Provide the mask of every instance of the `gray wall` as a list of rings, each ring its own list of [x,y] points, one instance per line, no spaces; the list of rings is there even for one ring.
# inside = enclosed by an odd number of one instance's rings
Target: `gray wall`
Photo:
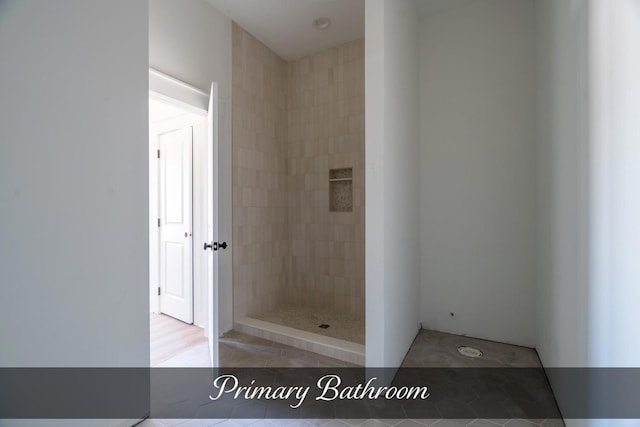
[[[637,118],[640,107],[640,54],[637,48],[640,37],[640,4],[633,0],[574,0],[566,2],[538,0],[538,19],[538,177],[539,262],[538,271],[538,332],[536,346],[545,367],[566,366],[639,366],[640,316],[638,309],[640,274],[640,200],[637,195],[640,178],[640,123]],[[567,426],[628,426],[637,424],[637,420],[566,420]],[[565,389],[552,376],[551,381],[561,410],[574,391]],[[591,396],[593,402],[601,401],[601,397]]]
[[[365,4],[366,27],[365,50],[365,166],[366,181],[365,213],[366,366],[381,366],[394,367],[400,365],[419,328],[419,235],[419,168],[418,75],[418,24],[415,0],[368,0]]]
[[[535,345],[535,17],[533,0],[474,0],[423,16],[420,25],[420,173],[421,267],[421,321],[425,328],[528,346]]]
[[[219,97],[230,101],[231,85],[231,21],[205,0],[182,0],[178,2],[171,0],[149,0],[149,65],[156,69],[208,92],[212,81],[219,82]]]
[[[103,367],[140,367],[149,365],[148,262],[148,64],[147,1],[120,0],[109,1],[61,0],[54,2],[15,0],[0,3],[0,56],[3,62],[0,83],[0,281],[0,366]],[[123,425],[118,421],[30,421],[15,425]],[[3,425],[15,424],[4,419]],[[147,408],[140,408],[142,418]]]
[[[148,187],[147,156],[148,134],[148,86],[147,1],[118,0],[109,2],[78,0],[45,1],[4,1],[0,18],[0,54],[3,63],[0,90],[1,149],[0,160],[0,198],[2,217],[0,224],[0,267],[3,295],[0,299],[0,366],[149,366],[148,297]]]
[[[590,220],[592,247],[590,252],[591,266],[591,289],[592,303],[590,307],[591,364],[598,366],[640,366],[640,310],[636,307],[640,297],[640,148],[640,48],[640,2],[633,0],[621,0],[613,1],[597,0],[590,7],[590,44],[590,124],[591,216]]]
[[[589,257],[589,131],[588,83],[588,1],[557,2],[553,0],[539,0],[538,5],[538,145],[537,150],[538,226],[538,332],[536,347],[545,366],[584,366],[588,365]]]

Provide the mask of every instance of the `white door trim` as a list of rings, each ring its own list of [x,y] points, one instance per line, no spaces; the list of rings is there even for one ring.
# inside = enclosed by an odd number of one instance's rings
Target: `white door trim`
[[[151,95],[157,98],[178,106],[186,110],[206,117],[209,104],[209,94],[195,87],[152,68],[149,68],[149,90]]]
[[[214,81],[211,86],[208,109],[207,127],[208,131],[207,142],[207,186],[212,192],[207,199],[207,239],[209,244],[216,246],[219,239],[219,150],[219,122],[218,85]],[[219,293],[219,263],[218,257],[219,251],[214,252],[212,247],[211,252],[207,252],[208,257],[207,268],[209,269],[207,277],[208,301],[208,317],[206,325],[209,348],[211,366],[215,368],[219,367],[219,349],[218,345],[219,329],[219,308],[220,304]]]

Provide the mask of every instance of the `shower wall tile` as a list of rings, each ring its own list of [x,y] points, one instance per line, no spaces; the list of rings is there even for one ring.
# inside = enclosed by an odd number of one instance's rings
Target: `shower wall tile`
[[[233,219],[234,253],[233,263],[234,285],[234,317],[242,317],[273,309],[282,301],[285,281],[285,258],[288,254],[285,182],[287,142],[287,115],[286,111],[287,67],[285,62],[234,22],[232,31],[233,137]]]
[[[286,202],[289,226],[290,252],[285,263],[287,278],[284,297],[287,303],[311,306],[319,306],[364,318],[364,49],[364,41],[358,40],[288,63],[288,128],[286,170]],[[329,199],[329,169],[353,168],[353,206],[351,212],[330,212]]]
[[[364,318],[364,41],[358,40],[287,63],[234,22],[232,33],[233,79],[233,169],[234,315],[236,319],[272,310],[282,303],[319,307]],[[329,212],[329,169],[352,168],[353,207],[351,212]]]

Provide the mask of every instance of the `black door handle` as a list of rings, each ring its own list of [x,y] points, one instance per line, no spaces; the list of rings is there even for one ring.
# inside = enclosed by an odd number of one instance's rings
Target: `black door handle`
[[[226,241],[221,243],[217,242],[209,243],[205,242],[203,248],[204,250],[211,249],[214,251],[218,251],[219,248],[224,249],[226,249],[228,245],[227,245]]]

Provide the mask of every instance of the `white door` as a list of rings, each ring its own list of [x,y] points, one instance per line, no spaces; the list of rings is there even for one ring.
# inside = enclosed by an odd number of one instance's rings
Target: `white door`
[[[217,176],[218,172],[217,163],[219,159],[218,154],[218,104],[217,83],[212,83],[210,94],[208,113],[208,153],[207,160],[208,192],[207,203],[208,207],[207,240],[203,249],[208,249],[208,316],[207,329],[211,366],[215,368],[219,366],[219,357],[218,340],[219,336],[218,321],[218,251],[213,251],[214,241],[217,248],[218,230],[218,181]]]
[[[185,126],[158,134],[159,158],[159,224],[160,260],[159,264],[160,294],[160,311],[166,314],[189,324],[193,323],[193,279],[192,260],[193,254],[192,231],[192,166],[193,126]]]

